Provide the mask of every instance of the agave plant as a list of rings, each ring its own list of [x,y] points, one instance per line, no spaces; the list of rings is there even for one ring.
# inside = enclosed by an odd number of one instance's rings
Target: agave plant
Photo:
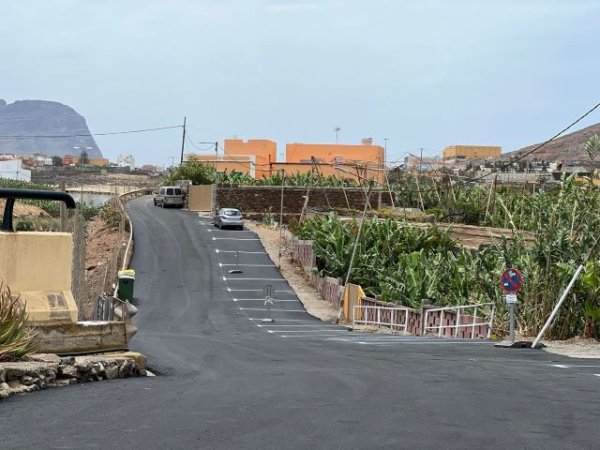
[[[27,325],[27,314],[23,305],[19,297],[12,295],[8,286],[0,283],[0,361],[20,358],[32,352],[35,348],[34,341],[35,335],[31,328]]]

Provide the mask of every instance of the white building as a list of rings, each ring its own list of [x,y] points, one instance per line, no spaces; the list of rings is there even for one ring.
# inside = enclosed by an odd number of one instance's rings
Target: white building
[[[134,155],[128,154],[130,155],[125,155],[119,154],[117,160],[117,166],[122,167],[130,167],[131,169],[135,168],[135,160],[133,156]]]
[[[25,169],[22,164],[22,160],[18,159],[13,159],[11,160],[0,160],[0,178],[3,178],[31,182],[31,170]]]

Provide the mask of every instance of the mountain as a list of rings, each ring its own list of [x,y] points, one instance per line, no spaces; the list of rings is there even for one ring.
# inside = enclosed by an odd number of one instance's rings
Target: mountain
[[[0,98],[0,154],[4,153],[20,155],[31,155],[38,153],[50,156],[79,155],[81,151],[73,147],[91,147],[87,151],[89,158],[102,158],[102,154],[87,126],[85,118],[68,106],[57,102],[37,100],[28,100],[16,101],[9,104],[4,100]],[[64,137],[38,137],[40,136],[66,136]]]
[[[561,137],[547,144],[539,150],[532,154],[531,158],[536,158],[540,160],[553,161],[562,161],[566,160],[579,161],[589,161],[588,155],[583,147],[590,137],[597,133],[600,137],[600,123],[598,123]],[[504,154],[501,156],[516,156],[529,151],[541,144],[533,144],[516,151]]]

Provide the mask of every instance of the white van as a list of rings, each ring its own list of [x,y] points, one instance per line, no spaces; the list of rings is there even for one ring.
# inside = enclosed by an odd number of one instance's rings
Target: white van
[[[163,207],[172,206],[183,207],[184,203],[184,195],[181,187],[175,186],[164,186],[159,188],[158,194],[154,198],[154,205]]]

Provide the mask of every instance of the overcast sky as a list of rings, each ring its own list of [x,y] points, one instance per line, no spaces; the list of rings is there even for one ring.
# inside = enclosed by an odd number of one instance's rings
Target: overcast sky
[[[281,154],[287,142],[334,143],[336,126],[340,126],[339,143],[359,143],[364,136],[383,146],[388,137],[388,161],[400,160],[407,152],[433,154],[452,144],[501,145],[507,152],[548,138],[600,100],[600,1],[596,0],[438,0],[211,0],[1,0],[0,51],[0,97],[10,102],[23,99],[53,100],[67,104],[84,116],[92,133],[178,125],[187,116],[190,138],[194,144],[234,137],[271,139],[277,142]],[[150,133],[96,138],[105,156],[114,161],[119,153],[133,153],[137,163],[169,164],[171,156],[179,157],[182,136],[179,129]],[[580,128],[600,121],[599,111],[576,127]],[[195,150],[188,142],[185,151]]]

